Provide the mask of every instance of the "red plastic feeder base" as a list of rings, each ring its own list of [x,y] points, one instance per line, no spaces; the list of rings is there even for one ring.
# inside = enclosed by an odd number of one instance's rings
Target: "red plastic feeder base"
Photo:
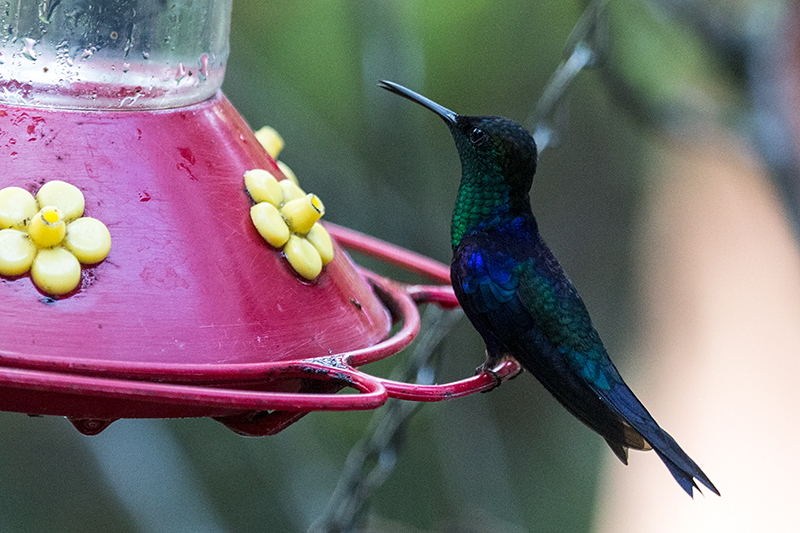
[[[100,264],[83,266],[79,287],[65,295],[52,297],[35,286],[29,273],[0,279],[0,410],[67,416],[83,434],[96,434],[118,418],[213,417],[239,433],[253,435],[274,434],[312,410],[374,409],[391,397],[434,402],[494,387],[496,379],[484,373],[456,383],[426,387],[388,381],[361,372],[358,367],[395,353],[412,341],[419,328],[418,301],[456,307],[447,266],[336,225],[326,225],[336,244],[334,258],[312,282],[300,277],[290,266],[283,252],[267,244],[250,221],[251,200],[244,187],[243,173],[258,167],[284,177],[223,95],[200,104],[172,110],[122,112],[77,111],[0,107],[0,189],[13,186],[35,193],[46,181],[61,180],[78,187],[86,199],[85,216],[103,221],[112,236],[111,252]],[[353,248],[422,274],[443,285],[405,286],[357,268],[339,246]],[[519,372],[519,366],[511,360],[495,370],[504,379]],[[390,337],[392,321],[402,321],[402,328]],[[354,388],[359,394],[336,394],[344,387]]]

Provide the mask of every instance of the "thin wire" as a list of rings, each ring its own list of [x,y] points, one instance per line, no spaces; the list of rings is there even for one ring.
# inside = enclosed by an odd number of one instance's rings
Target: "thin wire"
[[[592,0],[587,6],[572,30],[565,49],[565,58],[553,73],[527,122],[533,134],[540,155],[546,148],[558,144],[558,135],[566,126],[567,118],[565,96],[569,87],[580,72],[599,63],[604,45],[605,37],[605,7],[608,0]]]
[[[309,533],[345,533],[353,531],[363,518],[368,498],[387,480],[394,468],[400,447],[410,420],[420,409],[421,403],[391,399],[373,417],[365,437],[351,449],[336,487],[331,497],[325,514],[309,528]],[[407,368],[403,370],[396,368],[390,379],[414,380],[417,384],[434,384],[435,368],[439,363],[440,347],[446,336],[463,314],[460,309],[446,311],[436,306],[429,306],[424,313],[422,333],[417,340]]]

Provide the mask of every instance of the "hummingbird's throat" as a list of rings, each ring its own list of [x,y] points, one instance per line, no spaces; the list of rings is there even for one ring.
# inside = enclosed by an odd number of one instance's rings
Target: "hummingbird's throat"
[[[509,211],[509,188],[502,183],[491,185],[477,185],[469,180],[463,179],[459,191],[453,214],[451,226],[451,233],[452,247],[457,248],[466,233],[481,224],[489,224],[494,220],[498,220]]]

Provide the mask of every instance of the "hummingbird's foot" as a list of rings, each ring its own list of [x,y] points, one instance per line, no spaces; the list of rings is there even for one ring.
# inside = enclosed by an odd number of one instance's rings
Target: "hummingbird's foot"
[[[483,364],[476,368],[476,374],[487,373],[494,379],[494,384],[492,387],[480,392],[489,392],[500,386],[502,382],[502,378],[500,374],[493,369],[502,362],[503,358],[502,357],[498,358],[487,355],[487,359]]]
[[[476,374],[485,373],[490,375],[494,379],[494,384],[489,388],[480,392],[485,393],[492,391],[498,387],[502,384],[502,378],[499,373],[490,368],[484,368],[485,365],[480,365],[476,370]]]
[[[493,369],[501,364],[508,356],[505,350],[500,346],[487,344],[486,355],[486,359],[483,364],[476,368],[476,374],[485,373],[490,375],[494,380],[494,385],[490,388],[481,392],[489,392],[500,386],[503,380],[500,374]]]

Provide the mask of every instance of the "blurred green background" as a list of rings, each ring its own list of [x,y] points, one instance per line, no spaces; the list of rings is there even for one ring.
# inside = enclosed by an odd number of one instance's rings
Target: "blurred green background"
[[[224,91],[254,129],[269,123],[287,140],[281,158],[293,168],[304,187],[323,198],[328,212],[324,218],[449,262],[449,219],[461,171],[448,130],[435,115],[377,88],[379,78],[400,82],[461,113],[502,115],[527,122],[548,79],[563,58],[563,48],[585,4],[573,1],[403,0],[234,0],[230,57]],[[66,420],[0,413],[0,492],[0,531],[304,531],[323,514],[350,448],[364,436],[373,413],[312,413],[277,436],[244,439],[211,420],[117,421],[97,437],[81,436]],[[647,162],[663,130],[688,121],[724,118],[735,127],[746,110],[741,73],[708,48],[694,27],[650,5],[622,0],[610,4],[606,40],[616,79],[592,69],[580,75],[569,93],[559,132],[560,143],[543,154],[531,194],[541,231],[580,291],[610,352],[622,371],[648,355],[638,352],[637,266],[634,252],[639,218],[648,189]],[[423,407],[411,422],[391,476],[366,505],[370,523],[379,531],[589,532],[602,482],[599,468],[609,451],[604,442],[561,408],[528,374],[489,393]],[[441,381],[468,376],[483,360],[483,343],[464,319],[445,341]],[[718,10],[720,20],[738,28],[743,3]],[[358,259],[376,270],[406,279],[413,278],[363,258]],[[400,354],[375,371],[385,372],[404,356]]]

